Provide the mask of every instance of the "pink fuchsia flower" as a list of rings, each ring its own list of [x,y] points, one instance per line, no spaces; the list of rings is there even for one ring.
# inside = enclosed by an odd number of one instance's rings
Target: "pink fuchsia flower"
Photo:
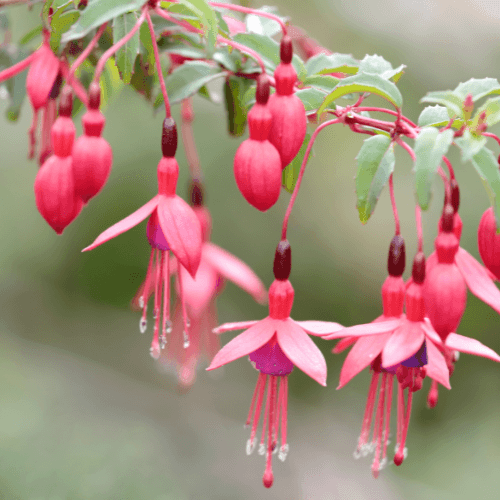
[[[326,386],[327,367],[323,355],[308,335],[322,336],[343,329],[340,324],[317,321],[296,321],[290,318],[294,295],[294,290],[288,279],[291,267],[291,252],[289,242],[285,240],[278,245],[274,265],[275,280],[269,289],[269,316],[259,321],[249,321],[225,324],[215,329],[216,333],[242,329],[247,329],[228,343],[217,353],[207,370],[213,370],[244,356],[248,355],[253,366],[260,372],[246,424],[251,426],[250,438],[247,443],[247,454],[251,454],[257,445],[256,436],[262,407],[266,398],[263,422],[262,435],[259,453],[268,455],[263,479],[264,486],[269,488],[273,485],[272,456],[278,446],[278,433],[281,428],[281,444],[278,457],[283,461],[286,457],[289,449],[287,441],[287,410],[288,376],[296,366],[320,384]]]
[[[171,326],[169,317],[170,285],[170,264],[169,251],[173,254],[180,265],[186,269],[191,276],[195,276],[201,260],[202,242],[201,228],[197,217],[193,210],[185,201],[175,194],[178,176],[178,164],[174,157],[177,146],[177,132],[174,120],[168,117],[163,123],[162,146],[163,157],[158,164],[158,195],[135,212],[106,230],[88,247],[82,251],[91,250],[130,229],[149,217],[147,228],[147,237],[152,249],[151,255],[144,287],[147,292],[154,283],[154,314],[155,324],[151,352],[153,357],[158,358],[160,354],[160,321],[162,316],[163,338]],[[144,312],[140,322],[140,329],[143,334],[147,328],[146,313],[147,294],[138,299]],[[184,314],[185,331],[188,331],[187,318]],[[181,285],[181,301],[182,299],[182,283]]]
[[[412,275],[412,281],[406,291],[406,316],[402,314],[397,318],[383,321],[379,318],[372,323],[354,326],[323,337],[327,339],[346,337],[359,337],[344,363],[341,372],[339,388],[343,387],[359,372],[370,365],[373,372],[362,429],[355,456],[365,456],[375,448],[375,458],[371,468],[375,478],[386,461],[386,454],[389,431],[392,396],[392,382],[395,374],[398,382],[397,446],[394,461],[397,466],[403,462],[407,452],[405,446],[411,411],[413,391],[421,389],[425,375],[450,389],[449,378],[450,371],[449,362],[455,351],[470,353],[500,362],[500,356],[476,340],[453,333],[449,334],[444,344],[425,316],[425,309],[422,289],[425,276],[425,258],[421,252],[415,258]],[[377,407],[372,442],[368,442],[375,407]],[[377,406],[377,389],[381,373],[382,379]],[[404,389],[409,389],[405,403],[404,396]],[[400,287],[399,295],[403,297],[404,289]]]

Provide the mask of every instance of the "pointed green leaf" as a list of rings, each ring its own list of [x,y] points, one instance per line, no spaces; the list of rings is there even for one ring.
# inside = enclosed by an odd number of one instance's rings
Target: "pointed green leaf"
[[[328,55],[324,54],[319,54],[307,60],[306,67],[307,75],[310,76],[318,74],[326,74],[340,72],[350,74],[355,74],[358,70],[359,62],[349,54],[332,54]]]
[[[332,91],[336,86],[339,83],[340,79],[334,77],[329,75],[314,75],[308,77],[303,81],[303,85],[307,87],[309,86],[313,87],[318,88],[323,91],[328,93]]]
[[[263,61],[267,71],[272,74],[277,66],[280,62],[279,45],[275,40],[266,36],[252,33],[239,33],[233,37],[234,41],[242,44],[252,49],[259,54]],[[298,55],[294,54],[292,61],[292,63],[298,75],[298,79],[302,81],[306,76],[306,72],[304,64],[302,60]]]
[[[418,125],[421,127],[429,126],[440,127],[445,126],[449,123],[450,119],[447,108],[439,105],[433,106],[427,106],[421,113],[418,119]],[[452,127],[458,129],[463,125],[463,121],[457,119],[452,123]]]
[[[67,32],[78,19],[80,16],[80,11],[74,10],[64,12],[64,9],[61,8],[55,12],[52,18],[51,24],[51,28],[50,45],[52,50],[56,53],[58,52],[61,44],[61,40],[64,33]]]
[[[295,157],[289,165],[283,170],[282,175],[282,185],[288,192],[292,193],[295,187],[305,154],[311,138],[311,134],[307,132],[302,145],[299,151]],[[312,150],[307,161],[313,156]]]
[[[376,135],[365,140],[356,158],[358,167],[355,180],[357,200],[357,205],[360,221],[364,224],[366,223],[374,211],[382,190],[394,169],[395,161],[394,150],[391,138],[384,135]]]
[[[475,115],[470,124],[470,128],[474,131],[477,127],[480,115],[484,112],[486,116],[485,122],[489,128],[494,125],[500,121],[500,97],[489,99],[476,111]]]
[[[396,85],[390,81],[385,79],[379,75],[369,74],[360,74],[342,79],[332,93],[328,95],[319,109],[317,114],[320,114],[332,103],[338,98],[345,95],[356,92],[366,92],[378,95],[384,98],[393,104],[397,108],[402,106],[402,97],[400,92]]]
[[[166,80],[166,85],[169,98],[171,103],[181,102],[180,101],[197,93],[205,84],[214,79],[226,75],[219,68],[202,61],[191,61],[185,63],[177,68],[170,74]],[[160,93],[155,101],[155,108],[163,103],[163,95]]]
[[[139,52],[139,32],[136,32],[132,38],[123,46],[118,50],[115,57],[116,63],[122,79],[126,85],[130,82],[134,67],[135,60]],[[116,17],[113,22],[113,42],[115,43],[129,33],[135,25],[137,21],[136,13],[128,13]]]
[[[494,208],[497,227],[500,227],[500,174],[498,162],[492,151],[485,147],[483,147],[479,152],[475,154],[471,161],[476,170],[482,179],[490,199],[491,204]]]
[[[326,94],[325,92],[317,88],[308,88],[299,90],[294,94],[303,102],[306,112],[318,109],[324,101]]]
[[[23,36],[19,42],[19,44],[23,45],[28,43],[36,37],[36,36],[41,35],[43,29],[42,25],[38,25],[32,29]]]
[[[186,6],[196,13],[204,31],[207,39],[207,51],[210,56],[214,51],[218,33],[218,21],[214,11],[208,4],[207,0],[179,0],[179,3]]]
[[[458,84],[454,92],[463,98],[467,95],[471,93],[474,102],[486,96],[493,94],[500,94],[500,85],[497,79],[493,78],[476,79],[472,78],[466,82]]]
[[[376,54],[374,55],[366,55],[364,59],[359,64],[359,73],[377,74],[388,80],[398,81],[404,72],[406,65],[401,65],[394,69],[391,64],[382,57]]]
[[[243,99],[246,93],[253,83],[251,80],[231,76],[226,79],[224,87],[226,109],[228,120],[228,128],[230,135],[238,137],[244,133],[246,125],[247,113],[247,109],[243,103]]]
[[[467,161],[472,159],[485,145],[487,141],[487,138],[480,135],[476,135],[472,134],[467,128],[461,137],[455,138],[455,144],[460,148],[462,155],[462,161],[466,162]]]
[[[436,91],[428,93],[419,101],[423,103],[437,104],[442,105],[446,107],[448,111],[449,118],[456,117],[463,119],[463,97],[457,94],[450,90],[446,91]]]
[[[248,32],[267,36],[271,37],[280,33],[281,33],[281,28],[278,22],[255,14],[250,14],[246,16],[245,21],[246,28]],[[284,22],[287,20],[285,17],[279,16],[277,7],[264,6],[261,8],[256,10],[276,15],[281,18]]]
[[[453,130],[449,129],[445,130],[441,133],[435,127],[425,127],[420,132],[415,141],[415,151],[416,159],[414,169],[415,173],[416,193],[417,200],[420,206],[423,210],[427,209],[430,203],[431,195],[432,182],[444,155],[446,154],[453,140],[454,134]]]
[[[112,19],[125,13],[137,11],[145,4],[147,0],[89,0],[87,7],[81,12],[81,16],[71,29],[64,34],[62,38],[62,43],[67,43],[68,41],[81,38],[95,28]]]

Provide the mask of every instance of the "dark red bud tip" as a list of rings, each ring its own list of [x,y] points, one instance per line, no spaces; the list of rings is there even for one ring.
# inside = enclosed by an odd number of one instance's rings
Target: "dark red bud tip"
[[[59,115],[66,117],[71,117],[73,105],[73,96],[71,87],[65,86],[61,92],[61,96],[59,102]]]
[[[270,92],[270,88],[269,79],[266,74],[263,73],[258,76],[257,80],[256,99],[257,103],[264,105],[267,104],[269,98]]]
[[[284,35],[281,40],[280,47],[280,56],[281,62],[287,64],[291,63],[293,56],[293,51],[292,40],[290,36]]]
[[[423,252],[418,252],[414,259],[412,271],[412,275],[413,281],[417,284],[422,284],[425,279],[425,256]]]
[[[273,481],[274,479],[272,471],[266,471],[264,474],[263,479],[263,483],[266,488],[270,488],[273,484]]]
[[[194,206],[203,206],[203,187],[200,181],[195,179],[191,182],[190,187],[190,191],[191,205]]]
[[[395,235],[392,240],[390,245],[388,257],[388,271],[391,276],[398,277],[402,275],[405,269],[405,263],[406,259],[405,250],[405,245],[403,237],[399,235]]]
[[[89,109],[96,110],[98,110],[100,106],[101,95],[101,91],[99,83],[95,82],[92,82],[89,88]]]
[[[288,280],[291,272],[291,247],[288,240],[281,240],[276,249],[274,262],[273,267],[273,272],[276,280],[280,280],[284,281]]]
[[[63,80],[62,74],[60,73],[59,72],[53,84],[49,94],[49,98],[52,99],[57,99],[59,96]]]
[[[455,213],[459,211],[458,210],[460,205],[460,192],[459,187],[457,182],[454,178],[450,183],[451,191],[451,203]]]
[[[164,157],[174,157],[176,153],[177,145],[177,130],[175,121],[171,117],[167,117],[163,122],[162,137],[161,148],[162,146],[162,153]]]
[[[451,233],[453,231],[454,221],[454,216],[455,212],[452,205],[448,202],[443,209],[442,220],[442,231],[447,233]]]
[[[394,463],[396,466],[400,466],[403,463],[404,459],[404,453],[398,451],[395,455],[394,458]]]

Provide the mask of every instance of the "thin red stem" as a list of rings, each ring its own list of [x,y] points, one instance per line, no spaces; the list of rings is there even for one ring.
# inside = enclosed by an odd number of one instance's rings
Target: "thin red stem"
[[[162,69],[161,65],[159,52],[156,37],[154,30],[154,26],[148,11],[146,9],[145,13],[151,37],[152,44],[156,63],[158,76],[161,90],[163,95],[165,107],[166,115],[167,117],[171,117],[171,113],[170,104],[167,91]]]
[[[361,107],[357,107],[355,108],[357,112],[365,111],[370,112],[381,112],[393,115],[394,116],[398,117],[414,128],[418,128],[418,127],[415,123],[405,116],[403,115],[399,115],[397,111],[391,110],[386,108],[372,107],[368,107],[365,106]]]
[[[397,138],[396,141],[401,147],[407,151],[413,161],[417,160],[416,159],[416,156],[413,150],[409,145],[399,138]]]
[[[400,235],[400,222],[397,208],[395,198],[393,180],[393,174],[391,174],[389,178],[389,186],[391,203],[394,217],[395,225],[395,233],[396,235]]]
[[[423,232],[422,225],[421,210],[419,205],[417,204],[415,208],[415,213],[416,225],[418,241],[418,251],[421,252],[423,251]]]
[[[318,126],[312,135],[305,154],[297,180],[295,187],[293,192],[286,212],[284,217],[282,229],[282,240],[286,239],[288,223],[289,218],[294,204],[297,197],[310,153],[311,150],[316,138],[321,130],[330,125],[342,122],[340,118],[336,119],[327,121]]]
[[[15,76],[27,68],[37,56],[37,50],[21,61],[6,69],[0,72],[0,82],[7,80]]]
[[[129,33],[128,33],[121,39],[113,45],[102,55],[97,64],[96,69],[94,75],[93,81],[97,82],[101,74],[108,59],[112,56],[124,45],[131,39],[140,28],[146,17],[147,10],[143,10],[139,18],[134,26]]]
[[[483,132],[482,134],[483,136],[491,138],[495,140],[499,145],[500,147],[500,138],[496,135],[492,133],[488,132]]]
[[[455,179],[455,175],[453,167],[451,163],[447,157],[443,155],[442,159],[446,165],[448,169],[450,177],[450,180],[454,180]]]
[[[387,373],[383,372],[379,395],[378,403],[375,420],[373,443],[376,444],[375,456],[372,465],[372,473],[375,478],[378,477],[380,465],[380,456],[382,449],[382,443],[384,428],[385,396]]]

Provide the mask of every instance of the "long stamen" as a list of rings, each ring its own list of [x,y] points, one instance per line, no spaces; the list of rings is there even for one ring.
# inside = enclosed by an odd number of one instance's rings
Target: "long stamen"
[[[390,428],[390,422],[392,402],[393,386],[393,381],[394,375],[388,374],[387,380],[386,393],[386,415],[385,420],[384,443],[382,455],[382,459],[379,466],[379,470],[383,469],[387,462],[387,448],[389,440]]]
[[[259,393],[254,415],[250,437],[249,441],[247,444],[247,454],[252,453],[255,448],[256,443],[255,439],[258,425],[260,418],[261,410],[263,402],[267,381],[268,375],[261,373],[260,376],[262,379],[259,390]]]
[[[162,348],[164,348],[167,342],[167,334],[170,334],[172,330],[172,323],[170,320],[170,272],[169,263],[170,257],[167,252],[163,252],[163,284],[164,288],[163,303],[163,315],[162,338]]]
[[[154,264],[154,259],[155,251],[153,248],[150,258],[147,271],[146,278],[142,292],[142,294],[139,298],[139,305],[143,310],[142,316],[140,322],[140,332],[145,333],[147,326],[147,321],[146,317],[147,313],[147,304],[149,296],[149,291],[151,284],[151,280],[153,272]]]
[[[438,382],[434,380],[432,380],[432,381],[427,400],[427,404],[429,408],[433,408],[437,405],[438,399]]]
[[[252,418],[253,412],[259,391],[261,383],[264,381],[265,375],[261,373],[259,373],[259,375],[253,395],[250,406],[249,411],[245,425],[245,428],[249,426],[252,420]]]
[[[276,407],[276,396],[277,376],[271,375],[270,385],[268,393],[269,411],[269,418],[268,416],[269,424],[267,446],[267,455],[266,466],[263,478],[263,483],[265,487],[270,488],[273,483],[272,461],[273,449],[273,428],[274,414]]]
[[[362,428],[358,443],[358,447],[354,454],[354,458],[360,458],[361,456],[365,456],[369,453],[368,438],[370,431],[373,412],[374,408],[379,377],[379,372],[373,372],[368,394],[367,402],[363,419]]]
[[[260,455],[264,455],[266,452],[265,439],[267,426],[269,418],[271,401],[272,385],[273,381],[273,377],[274,376],[270,375],[269,383],[267,392],[266,405],[264,413],[261,439],[258,452]],[[272,429],[272,419],[269,422],[269,428]]]
[[[408,393],[406,409],[406,413],[403,426],[401,440],[399,444],[399,449],[394,458],[394,462],[397,466],[401,465],[407,454],[407,449],[405,446],[410,419],[412,403],[413,392],[409,389]]]
[[[189,333],[189,321],[187,317],[186,309],[183,291],[182,278],[182,268],[179,262],[178,264],[178,269],[179,287],[183,319],[183,327],[184,325],[183,334],[184,339],[183,346],[184,348],[188,348],[190,344],[189,336],[188,331]]]
[[[273,442],[273,452],[277,452],[277,445],[279,429],[282,392],[282,381],[283,377],[280,376],[279,379],[277,377],[277,385],[279,381],[279,388],[277,393],[276,404],[276,410],[274,419]]]
[[[398,393],[397,416],[397,434],[396,453],[402,438],[402,430],[404,422],[404,415],[405,411],[404,396],[402,384],[398,380]]]
[[[288,391],[288,377],[286,376],[282,378],[283,390],[281,404],[281,445],[278,457],[283,462],[286,458],[289,450],[289,446],[287,442],[287,413]]]
[[[150,350],[151,356],[157,359],[160,354],[159,338],[160,320],[160,308],[162,292],[162,256],[163,252],[157,249],[155,250],[156,256],[155,281],[154,311],[153,316],[155,320],[154,333]]]
[[[384,426],[384,414],[385,394],[387,374],[388,373],[384,372],[382,378],[380,389],[377,411],[376,413],[373,442],[376,446],[375,456],[372,465],[372,473],[375,478],[377,478],[380,470],[380,457],[382,445],[382,441]]]

